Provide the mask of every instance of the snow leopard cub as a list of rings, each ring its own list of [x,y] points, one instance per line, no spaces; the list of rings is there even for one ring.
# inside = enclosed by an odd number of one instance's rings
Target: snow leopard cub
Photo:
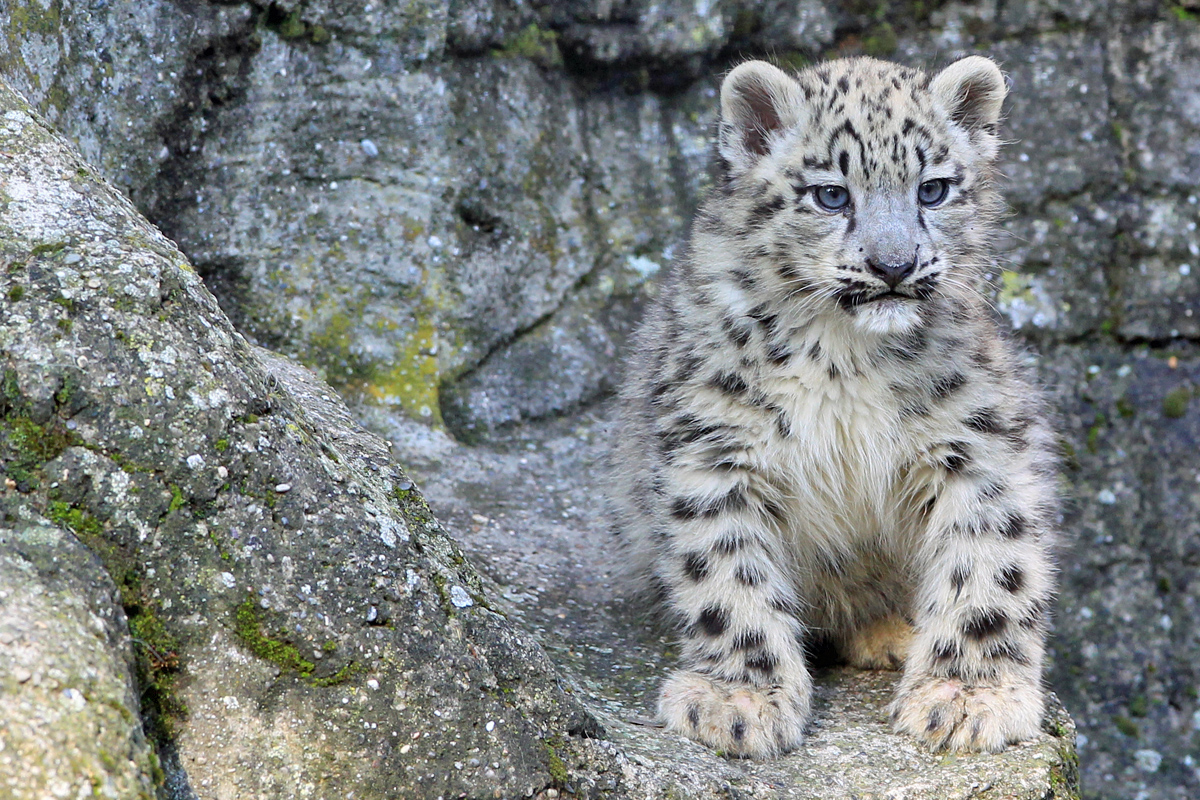
[[[668,728],[732,755],[770,758],[799,744],[810,713],[811,684],[802,642],[823,636],[855,667],[905,670],[891,708],[894,725],[935,748],[992,752],[1037,734],[1043,713],[1041,665],[1055,570],[1050,553],[1056,510],[1054,441],[1038,396],[981,294],[993,228],[1003,204],[993,184],[1004,78],[992,60],[969,56],[935,75],[867,58],[834,61],[791,75],[763,62],[743,63],[726,77],[721,92],[718,186],[697,213],[686,252],[673,267],[641,329],[624,391],[614,479],[619,531],[644,580],[657,588],[683,630],[681,663],[662,685],[658,711]]]

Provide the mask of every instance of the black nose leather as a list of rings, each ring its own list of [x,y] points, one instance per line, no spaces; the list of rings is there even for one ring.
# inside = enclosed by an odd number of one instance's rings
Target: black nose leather
[[[897,264],[881,263],[871,259],[866,260],[866,264],[870,272],[885,282],[890,288],[894,288],[902,282],[906,277],[912,273],[916,266],[915,258],[907,262]]]

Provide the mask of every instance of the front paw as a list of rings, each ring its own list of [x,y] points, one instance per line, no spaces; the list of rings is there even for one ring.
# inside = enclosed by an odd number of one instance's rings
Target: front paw
[[[896,731],[912,735],[935,749],[946,749],[958,752],[1000,752],[1006,745],[1031,739],[1038,734],[1044,710],[1044,700],[1040,684],[1001,683],[995,686],[970,686],[958,680],[927,676],[916,680],[905,680],[890,708]]]
[[[659,714],[668,729],[693,739],[731,756],[751,758],[769,758],[791,751],[801,742],[810,707],[811,691],[807,679],[796,685],[777,685],[762,687],[713,679],[696,672],[681,670],[673,673],[662,686],[659,702]]]

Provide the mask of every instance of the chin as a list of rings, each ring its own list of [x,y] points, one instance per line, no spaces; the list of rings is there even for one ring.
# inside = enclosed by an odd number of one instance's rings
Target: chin
[[[879,335],[902,334],[921,326],[921,317],[918,306],[921,301],[915,299],[887,297],[856,307],[852,322],[859,330]]]

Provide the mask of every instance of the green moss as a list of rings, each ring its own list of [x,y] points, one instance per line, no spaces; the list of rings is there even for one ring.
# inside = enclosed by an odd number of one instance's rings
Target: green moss
[[[398,406],[411,416],[439,427],[443,424],[441,416],[439,391],[440,379],[439,367],[435,354],[438,342],[437,332],[432,319],[427,316],[418,320],[416,328],[398,344],[391,370],[377,370],[365,388],[368,396],[388,406]]]
[[[1178,20],[1185,22],[1200,22],[1200,8],[1193,2],[1168,2],[1168,6],[1170,10]]]
[[[330,640],[323,643],[322,648],[323,652],[331,653],[336,651],[338,646],[337,641]]]
[[[1108,423],[1106,415],[1102,413],[1098,413],[1093,424],[1088,430],[1086,442],[1089,453],[1096,454],[1098,450],[1099,439],[1101,434]]]
[[[314,678],[310,681],[310,685],[317,688],[322,688],[343,684],[362,669],[355,661],[350,661],[333,674],[322,678]]]
[[[68,242],[52,242],[50,243],[43,243],[35,246],[31,251],[31,256],[36,257],[50,256],[56,254],[64,249],[68,246]]]
[[[1171,583],[1168,577],[1164,576],[1160,576],[1156,581],[1156,585],[1159,592],[1168,593],[1171,591]]]
[[[1125,419],[1132,419],[1136,414],[1136,407],[1125,397],[1123,396],[1116,401],[1116,407],[1119,415]]]
[[[1113,718],[1114,724],[1121,733],[1132,738],[1138,738],[1140,734],[1138,727],[1129,717],[1122,715],[1118,715]]]
[[[544,30],[535,24],[531,24],[507,39],[501,48],[493,51],[494,56],[502,58],[528,58],[545,66],[556,67],[562,65],[562,57],[557,44],[558,35],[555,31]]]
[[[18,374],[15,369],[10,368],[6,368],[0,381],[0,392],[6,402],[5,405],[11,407],[16,405],[21,397]]]
[[[877,57],[885,57],[893,54],[898,46],[898,38],[895,30],[889,22],[885,21],[874,26],[862,39],[862,49],[866,54]]]
[[[49,461],[61,454],[66,448],[76,443],[77,437],[65,428],[56,416],[43,427],[24,416],[16,415],[3,420],[0,430],[4,435],[4,446],[0,448],[0,455],[4,456],[7,474],[16,481],[33,481],[36,473]]]
[[[564,787],[568,782],[570,777],[565,763],[557,751],[565,746],[560,736],[556,736],[543,743],[547,756],[547,768],[551,778],[557,787]]]
[[[9,301],[15,303],[23,299],[25,292],[25,287],[20,284],[14,284],[9,290],[7,294]]]
[[[812,59],[803,52],[796,50],[790,50],[774,54],[772,59],[781,69],[795,71],[800,71],[807,67],[812,63]]]
[[[1131,716],[1136,717],[1145,717],[1148,709],[1148,701],[1145,695],[1138,695],[1130,699],[1129,704],[1129,711]]]
[[[175,683],[179,668],[178,643],[158,614],[156,601],[146,595],[136,562],[106,536],[103,523],[85,510],[59,500],[48,502],[46,515],[57,524],[70,530],[97,556],[117,587],[136,649],[136,668],[143,704],[148,711],[155,738],[174,737],[179,721],[187,717],[187,707],[176,694]]]
[[[226,438],[222,438],[217,440],[214,444],[214,449],[219,453],[224,453],[228,449],[229,445],[229,440]]]
[[[68,528],[74,532],[83,540],[90,538],[102,536],[104,532],[103,525],[87,512],[61,501],[51,501],[47,507],[47,517],[60,526]]]
[[[310,41],[318,45],[328,43],[332,38],[330,33],[323,25],[315,24],[310,27],[309,34]]]
[[[1162,404],[1163,415],[1168,418],[1174,419],[1183,417],[1187,411],[1192,393],[1190,387],[1178,387],[1168,392],[1164,398]]]
[[[305,677],[310,676],[316,667],[313,663],[303,658],[296,647],[281,638],[275,638],[264,634],[259,608],[252,598],[242,603],[235,611],[233,631],[246,649],[259,658],[274,664],[284,670],[296,672]]]
[[[172,513],[182,508],[187,502],[179,486],[172,483],[169,487],[171,494],[171,500],[168,507],[168,513]]]
[[[301,18],[300,13],[300,9],[296,9],[281,20],[275,28],[280,37],[286,39],[297,39],[305,36],[307,32],[307,25]]]

